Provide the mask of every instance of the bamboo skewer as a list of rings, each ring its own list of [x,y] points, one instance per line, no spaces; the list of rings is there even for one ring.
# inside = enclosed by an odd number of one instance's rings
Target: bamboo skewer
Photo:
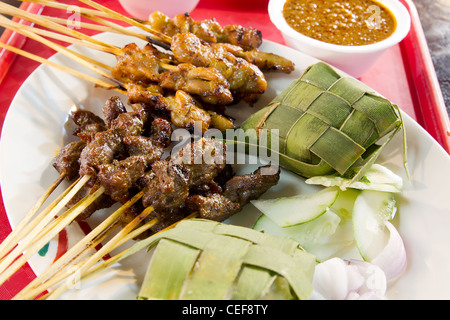
[[[38,62],[53,67],[71,74],[77,77],[88,81],[100,87],[107,89],[112,89],[126,95],[126,92],[118,86],[116,85],[105,82],[102,80],[83,73],[79,71],[56,63],[36,55],[32,54],[20,49],[4,44],[0,42],[0,47]]]
[[[79,0],[79,1],[105,13],[110,17],[127,23],[131,25],[135,26],[149,33],[158,39],[157,40],[169,43],[171,42],[171,38],[145,25],[136,20],[123,15],[117,12],[95,2],[90,0]]]
[[[20,9],[2,2],[0,2],[0,13],[12,16],[16,16],[55,31],[87,41],[91,42],[98,45],[111,48],[114,50],[116,47],[93,38],[82,33],[67,27],[51,21],[39,15],[33,14]]]
[[[58,1],[37,0],[20,0],[18,1],[25,2],[29,2],[39,4],[46,6],[64,10],[67,12],[72,11],[70,12],[75,13],[80,9],[82,8],[78,7],[73,6],[75,5],[69,5],[64,3],[56,2]],[[84,12],[95,15],[104,17],[108,18],[108,15],[102,11],[85,8],[83,8],[83,12]],[[75,10],[76,7],[76,11]]]
[[[70,286],[74,285],[77,280],[75,272],[80,276],[86,272],[92,267],[106,254],[114,250],[124,237],[136,227],[140,223],[151,213],[153,209],[152,207],[148,207],[139,215],[130,222],[127,226],[122,229],[107,243],[99,250],[91,256],[80,266],[76,266],[70,270],[67,281],[48,296],[48,299],[52,300],[57,298],[67,290],[69,285]]]
[[[23,30],[37,34],[42,36],[51,38],[72,44],[76,44],[81,45],[85,47],[104,52],[113,54],[117,54],[119,50],[108,47],[102,46],[76,38],[62,34],[53,32],[45,29],[36,28],[31,26],[21,24],[8,19],[2,15],[0,15],[1,25],[5,28],[10,29],[19,33],[19,32]]]
[[[100,69],[85,59],[84,56],[80,57],[80,55],[76,54],[72,51],[62,46],[50,41],[49,40],[34,33],[28,31],[24,29],[17,28],[10,26],[11,29],[28,37],[46,45],[51,48],[70,58],[79,63],[85,67],[120,85],[119,81],[113,77],[111,74],[104,71]],[[2,24],[1,21],[3,19],[0,19],[0,25]]]
[[[64,179],[66,175],[61,174],[54,182],[38,200],[34,206],[30,210],[16,228],[14,228],[10,234],[4,240],[0,245],[0,259],[3,259],[4,256],[11,251],[14,246],[19,242],[22,233],[27,233],[27,231],[23,232],[23,230],[27,225],[33,218],[37,212],[48,198]],[[39,221],[39,216],[35,217],[36,221]]]
[[[30,257],[40,249],[70,222],[66,216],[75,217],[84,209],[82,205],[74,206],[54,221],[58,221],[58,224],[55,229],[49,228],[49,227],[55,226],[55,222],[50,222],[57,214],[73,197],[90,178],[90,176],[84,176],[66,193],[64,195],[60,201],[55,201],[48,209],[45,215],[33,228],[29,233],[28,231],[23,239],[0,263],[0,284],[7,280],[11,275],[27,262]],[[87,197],[84,207],[93,201],[104,191],[99,188],[99,191]],[[59,223],[61,219],[65,224]],[[26,250],[25,254],[22,253]]]
[[[104,220],[95,228],[57,260],[46,270],[27,285],[14,299],[31,299],[60,281],[55,282],[55,280],[49,280],[50,276],[54,275],[66,267],[84,252],[95,247],[106,237],[112,226],[115,226],[115,222],[123,213],[126,210],[142,197],[145,191],[141,191]]]
[[[142,23],[138,20],[128,17],[108,8],[97,3],[93,1],[87,0],[79,0],[79,1],[92,7],[98,10],[94,10],[82,7],[77,7],[77,12],[82,15],[90,19],[94,17],[108,18],[121,21],[133,26],[137,27],[144,31],[148,32],[155,40],[165,43],[170,43],[171,38],[153,29]],[[68,11],[70,10],[74,11],[74,6],[69,5],[56,2],[52,0],[19,0],[22,1],[37,3],[48,6]],[[134,34],[147,41],[149,37],[148,35],[143,37],[141,34]],[[115,28],[121,29],[121,26],[115,23]],[[107,20],[101,19],[105,22]],[[128,30],[123,32],[129,32]]]

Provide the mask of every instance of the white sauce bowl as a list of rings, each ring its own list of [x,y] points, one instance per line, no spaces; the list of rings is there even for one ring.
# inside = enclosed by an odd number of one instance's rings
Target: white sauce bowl
[[[411,24],[411,19],[409,13],[403,4],[398,0],[375,0],[388,9],[394,16],[397,22],[396,28],[392,35],[385,39],[379,42],[367,45],[353,46],[339,45],[328,43],[308,37],[300,33],[289,26],[283,16],[283,10],[286,0],[270,0],[268,7],[269,15],[272,22],[281,32],[287,45],[291,47],[330,64],[354,77],[358,78],[371,68],[386,50],[397,44],[403,40],[409,32]]]

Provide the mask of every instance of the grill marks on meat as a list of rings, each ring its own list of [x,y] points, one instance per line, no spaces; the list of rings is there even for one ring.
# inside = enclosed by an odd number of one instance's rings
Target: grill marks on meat
[[[258,168],[254,173],[234,177],[225,183],[222,194],[217,193],[208,196],[198,195],[194,195],[187,199],[187,206],[192,211],[197,211],[200,217],[211,220],[222,221],[230,217],[241,210],[250,201],[258,198],[273,186],[278,183],[280,175],[279,169],[269,174],[261,174],[261,168]]]
[[[60,174],[64,174],[68,180],[72,180],[78,176],[78,172],[80,167],[78,161],[80,157],[82,151],[86,144],[84,141],[79,140],[68,144],[62,149],[60,151],[54,159],[52,165]]]
[[[117,56],[117,62],[113,68],[112,75],[117,79],[125,83],[133,85],[131,89],[131,101],[142,101],[142,99],[151,97],[153,94],[162,95],[160,90],[155,90],[152,86],[157,85],[163,89],[174,91],[182,90],[197,96],[205,102],[210,103],[224,105],[229,104],[233,101],[233,97],[231,93],[229,83],[219,71],[213,68],[205,68],[202,66],[195,66],[188,64],[183,64],[173,65],[173,57],[159,51],[150,44],[148,44],[142,49],[138,47],[135,43],[131,43],[122,48],[122,55]]]
[[[259,30],[249,27],[245,27],[238,25],[227,25],[222,28],[215,19],[211,19],[200,21],[194,21],[189,14],[183,14],[177,15],[172,19],[160,12],[153,12],[149,18],[149,23],[152,28],[171,37],[179,33],[191,32],[204,41],[212,43],[229,43],[243,47],[246,50],[257,48],[262,44],[262,34]]]
[[[175,57],[178,61],[204,67],[212,67],[220,71],[230,84],[230,91],[235,92],[249,94],[260,94],[264,93],[267,87],[267,82],[263,74],[259,68],[243,59],[235,56],[222,46],[204,42],[192,33],[181,33],[172,37],[171,49]]]

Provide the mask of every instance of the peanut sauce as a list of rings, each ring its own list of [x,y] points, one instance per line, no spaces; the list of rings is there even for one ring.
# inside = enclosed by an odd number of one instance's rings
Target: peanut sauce
[[[286,21],[294,30],[312,38],[329,43],[341,45],[354,46],[365,45],[375,43],[383,40],[387,38],[394,32],[397,23],[395,18],[389,10],[379,3],[371,0],[287,0],[283,9],[283,15]]]

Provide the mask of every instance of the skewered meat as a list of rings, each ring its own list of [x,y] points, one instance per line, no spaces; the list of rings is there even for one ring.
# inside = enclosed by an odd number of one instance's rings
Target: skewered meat
[[[248,203],[252,200],[258,198],[269,189],[278,183],[280,171],[275,171],[270,174],[261,174],[261,168],[250,174],[232,177],[229,181],[225,183],[223,194],[213,194],[208,196],[198,195],[193,195],[187,199],[186,204],[190,210],[199,212],[199,217],[212,220],[222,221],[230,217],[240,211]]]
[[[130,196],[129,192],[139,178],[142,177],[147,167],[147,160],[140,156],[131,156],[121,161],[115,160],[109,164],[100,165],[98,174],[97,176],[100,183],[105,189],[105,194],[109,195],[114,200],[118,202],[123,203],[129,200]]]
[[[204,41],[212,43],[229,43],[243,47],[246,50],[257,48],[262,44],[262,34],[259,30],[249,27],[245,27],[238,25],[227,25],[222,28],[215,19],[211,19],[200,21],[194,21],[188,13],[177,15],[172,19],[160,12],[153,12],[149,18],[149,23],[153,29],[172,37],[179,33],[191,32]]]
[[[145,207],[153,206],[156,211],[163,211],[177,208],[182,205],[189,194],[190,171],[186,169],[183,165],[176,164],[167,160],[153,162],[151,173],[150,171],[142,180],[147,190],[142,199],[142,202]]]
[[[160,93],[158,89],[148,87],[157,83],[161,88],[174,91],[181,90],[197,95],[205,102],[210,103],[224,105],[231,103],[233,101],[233,97],[229,89],[229,84],[222,74],[214,68],[205,68],[202,66],[195,66],[187,64],[175,65],[162,62],[164,61],[171,60],[170,56],[160,52],[149,44],[142,49],[138,47],[135,43],[131,43],[122,48],[123,54],[117,57],[117,61],[113,69],[112,74],[114,77],[124,83],[132,83],[140,85],[139,90],[142,95],[147,91]]]
[[[86,143],[80,140],[73,142],[66,145],[56,156],[53,161],[53,166],[60,174],[64,174],[68,180],[72,180],[78,176],[79,167],[78,160],[81,154],[81,152],[86,145]]]
[[[172,156],[172,161],[175,163],[184,165],[191,173],[189,184],[189,187],[199,186],[210,183],[225,167],[226,163],[226,145],[222,142],[211,139],[202,138],[184,147],[176,154]]]
[[[264,72],[281,72],[288,73],[292,72],[295,68],[294,63],[288,59],[275,54],[261,51],[257,48],[248,51],[244,51],[241,47],[235,45],[227,44],[216,44],[213,46],[220,46],[229,52],[236,56],[244,59],[250,63],[255,65]]]
[[[213,194],[209,196],[195,195],[191,197],[187,200],[187,205],[190,210],[198,212],[200,218],[218,221],[222,221],[230,217],[241,210],[241,206],[237,203],[231,201],[227,198],[220,194]]]
[[[77,128],[73,130],[72,134],[77,136],[86,143],[90,141],[95,133],[106,130],[107,128],[104,121],[99,117],[93,113],[89,111],[85,110],[76,110],[71,113],[70,117],[77,126]]]
[[[175,91],[179,90],[183,90],[191,94],[199,95],[203,101],[215,105],[226,105],[233,102],[233,97],[230,91],[230,86],[228,82],[220,72],[214,68],[196,67],[190,64],[182,63],[172,69],[161,74],[159,85],[164,88]]]
[[[270,188],[278,183],[280,175],[280,170],[274,171],[269,174],[261,172],[263,168],[271,168],[266,166],[267,167],[261,167],[251,174],[236,176],[229,180],[224,186],[223,196],[233,202],[238,203],[242,206],[250,201],[258,198]]]
[[[116,119],[119,115],[126,112],[126,108],[122,102],[119,97],[115,96],[107,100],[105,104],[103,105],[102,110],[107,128],[111,128],[112,124],[112,121]]]
[[[137,83],[148,84],[159,81],[159,76],[163,69],[161,68],[159,59],[153,54],[153,50],[150,50],[150,45],[145,46],[143,49],[139,48],[137,44],[131,43],[122,48],[122,55],[116,56],[117,61],[113,68],[112,73],[113,76],[124,83]]]
[[[213,67],[221,72],[230,84],[230,90],[246,94],[259,94],[264,93],[267,87],[267,82],[263,74],[259,68],[243,59],[235,56],[224,48],[222,45],[215,45],[202,41],[192,33],[176,34],[172,39],[171,49],[176,59],[180,62],[192,64],[196,66],[209,67]]]
[[[197,122],[201,123],[202,128],[202,132],[206,132],[210,126],[211,120],[211,116],[206,110],[202,109],[197,101],[190,95],[182,90],[178,90],[175,94],[165,97],[160,96],[158,97],[154,97],[154,105],[156,111],[162,114],[169,114],[172,123],[179,128],[185,128],[191,131],[194,129],[196,121]]]

